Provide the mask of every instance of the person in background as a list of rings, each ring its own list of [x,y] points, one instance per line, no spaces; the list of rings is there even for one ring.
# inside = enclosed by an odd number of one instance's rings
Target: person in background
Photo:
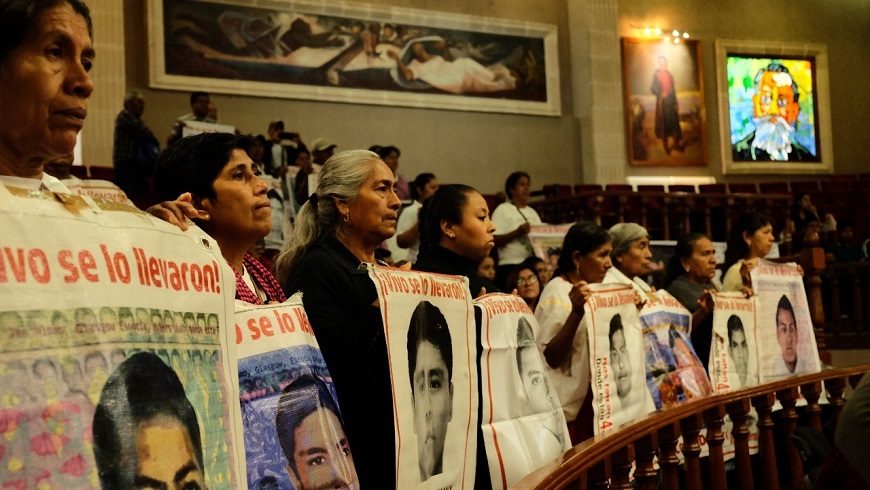
[[[768,216],[755,212],[746,212],[738,221],[732,229],[727,245],[725,259],[726,272],[723,279],[722,291],[741,291],[744,287],[751,288],[750,272],[760,258],[767,256],[770,252],[775,241],[772,224]]]
[[[254,304],[266,304],[272,302],[283,302],[286,298],[275,278],[261,263],[248,253],[255,244],[270,232],[272,225],[272,209],[267,195],[267,185],[259,176],[259,170],[245,150],[251,146],[247,138],[225,133],[204,133],[183,139],[160,154],[155,173],[155,189],[160,197],[167,200],[189,192],[191,203],[198,212],[194,220],[203,230],[216,240],[224,257],[236,274],[236,298]]]
[[[509,275],[507,283],[507,290],[512,291],[516,290],[518,295],[523,299],[532,311],[534,311],[540,296],[542,286],[535,270],[524,263],[516,267],[513,272]]]
[[[292,166],[296,167],[294,186],[294,195],[297,203],[300,207],[306,201],[309,195],[309,175],[316,174],[320,171],[321,166],[312,163],[310,153],[306,147],[303,145],[296,148],[288,148],[287,154]]]
[[[333,156],[335,149],[338,146],[330,140],[322,137],[314,140],[311,145],[311,152],[313,163],[317,165],[323,165],[327,160]]]
[[[496,228],[495,242],[498,249],[497,285],[502,287],[506,285],[507,277],[515,266],[534,253],[528,234],[532,225],[542,224],[540,217],[534,209],[528,206],[530,194],[530,177],[526,172],[518,171],[509,175],[505,183],[505,192],[508,200],[496,207],[492,215],[492,220]]]
[[[411,192],[413,200],[412,204],[404,208],[400,215],[397,227],[396,240],[398,247],[408,249],[407,261],[412,263],[416,261],[419,250],[419,239],[420,233],[418,223],[418,215],[423,202],[435,192],[438,188],[439,184],[435,175],[431,173],[422,173],[417,176],[411,185]]]
[[[115,120],[113,154],[113,163],[115,171],[115,182],[134,202],[138,202],[149,199],[152,193],[150,180],[153,174],[160,148],[157,139],[141,118],[145,108],[145,102],[141,93],[137,91],[132,91],[127,93],[124,99],[124,108],[117,116]]]
[[[535,255],[533,255],[524,260],[521,265],[529,267],[534,270],[541,286],[541,288],[552,278],[552,271],[546,261]]]
[[[35,190],[44,187],[55,191],[70,192],[59,180],[43,172],[47,160],[73,153],[77,135],[83,126],[94,85],[89,73],[93,65],[95,53],[92,40],[92,23],[88,7],[79,0],[31,3],[7,1],[0,2],[0,104],[6,117],[0,118],[0,180],[7,184]]]
[[[399,158],[401,154],[400,150],[394,146],[385,146],[376,151],[383,161],[394,173],[396,181],[396,193],[403,202],[412,198],[409,184],[398,172],[399,162]]]
[[[494,284],[495,276],[495,262],[492,256],[488,255],[478,263],[476,270],[476,274],[482,278]]]
[[[649,274],[652,270],[650,260],[652,256],[650,248],[649,234],[645,228],[635,223],[618,223],[610,228],[609,232],[612,238],[613,249],[612,258],[613,267],[608,270],[603,282],[629,285],[644,298],[646,293],[652,291],[652,287],[643,280],[643,276]]]
[[[393,190],[394,174],[375,153],[363,150],[348,150],[336,154],[327,161],[319,175],[318,187],[300,208],[293,235],[278,258],[277,267],[279,280],[287,293],[303,292],[304,306],[333,379],[344,418],[344,427],[351,447],[358,448],[354,458],[361,488],[395,488],[395,450],[393,418],[393,400],[386,344],[376,288],[361,263],[376,263],[375,250],[381,242],[395,233],[400,201]]]
[[[210,123],[216,123],[217,121],[209,116],[210,93],[202,91],[195,91],[190,94],[189,102],[190,101],[191,112],[178,117],[167,140],[167,147],[179,140],[183,136],[182,132],[185,121],[194,121]]]
[[[584,304],[592,295],[589,283],[601,283],[611,265],[612,242],[610,234],[600,226],[590,222],[582,222],[571,226],[564,239],[558,265],[553,278],[544,288],[535,311],[535,316],[540,326],[540,334],[536,337],[544,355],[552,383],[561,402],[573,445],[593,435],[593,413],[591,399],[588,395],[590,384],[589,356],[586,327],[581,325],[584,315]]]

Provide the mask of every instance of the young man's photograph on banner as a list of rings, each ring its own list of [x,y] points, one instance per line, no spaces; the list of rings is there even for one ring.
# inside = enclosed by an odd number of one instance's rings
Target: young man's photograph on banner
[[[497,293],[486,295],[475,300],[475,306],[481,310],[481,343],[482,429],[493,489],[503,489],[509,487],[544,464],[556,458],[571,447],[568,431],[561,405],[551,382],[535,337],[540,329],[532,311],[520,296]]]
[[[232,270],[226,264],[215,241],[195,226],[185,232],[124,202],[39,190],[27,190],[0,183],[0,229],[16,231],[0,235],[0,338],[8,339],[0,344],[0,425],[4,426],[0,455],[0,488],[58,488],[71,489],[155,487],[238,488],[241,464],[236,455],[228,350],[224,334],[233,312]]]
[[[759,345],[760,375],[761,382],[790,375],[817,372],[821,370],[821,365],[801,272],[795,263],[779,264],[760,259],[750,273],[752,280],[752,287],[757,297],[756,331]]]
[[[236,301],[235,336],[238,367],[239,396],[247,470],[247,488],[269,488],[279,490],[312,490],[328,488],[359,488],[353,457],[353,448],[349,447],[333,383],[302,304],[300,292],[283,303],[258,306]]]
[[[630,422],[655,410],[655,406],[647,388],[644,361],[643,335],[637,307],[638,296],[631,286],[611,284],[592,284],[593,296],[585,304],[585,314],[589,332],[589,346],[595,428],[595,434],[622,424]]]
[[[758,343],[756,339],[756,297],[746,298],[743,293],[714,293],[713,331],[708,368],[711,381],[715,392],[723,393],[758,384]]]
[[[477,423],[478,399],[476,358],[477,340],[472,301],[466,277],[414,272],[369,265],[369,273],[377,288],[387,344],[391,374],[396,425],[396,488],[455,489],[472,489],[474,484],[477,443]]]
[[[647,384],[656,409],[668,408],[688,400],[710,394],[712,391],[707,374],[691,343],[689,336],[691,317],[687,309],[665,290],[648,293],[648,299],[639,313],[644,338],[644,354]]]

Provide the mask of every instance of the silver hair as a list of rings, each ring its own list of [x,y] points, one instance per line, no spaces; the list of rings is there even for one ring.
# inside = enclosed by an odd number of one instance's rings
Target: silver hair
[[[276,263],[278,278],[281,284],[285,284],[299,260],[310,245],[320,238],[335,232],[343,218],[338,212],[337,201],[355,201],[362,186],[370,174],[376,162],[381,161],[377,154],[366,150],[347,150],[338,153],[328,159],[320,171],[316,195],[316,209],[313,205],[312,199],[307,200],[301,207],[298,213],[292,237],[285,245],[278,257]]]
[[[649,233],[644,227],[636,223],[617,223],[608,230],[612,240],[613,250],[610,256],[614,259],[627,252],[631,247],[633,243],[644,238],[649,238]]]

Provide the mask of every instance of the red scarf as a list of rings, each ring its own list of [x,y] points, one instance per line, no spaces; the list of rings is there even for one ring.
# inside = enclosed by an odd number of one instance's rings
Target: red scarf
[[[265,302],[260,300],[256,292],[252,291],[243,279],[240,271],[235,271],[236,287],[236,293],[235,298],[249,303],[261,305],[273,301],[280,302],[284,302],[286,298],[282,289],[274,277],[262,264],[249,254],[245,254],[243,261],[244,266],[253,281],[265,294],[266,298]]]

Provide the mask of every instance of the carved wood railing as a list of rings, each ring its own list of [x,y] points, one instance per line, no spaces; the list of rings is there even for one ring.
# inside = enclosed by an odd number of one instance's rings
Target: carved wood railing
[[[808,404],[801,410],[810,427],[822,431],[822,411],[819,401],[823,384],[828,396],[834,426],[845,403],[843,396],[847,382],[855,386],[862,375],[870,369],[870,363],[860,366],[828,370],[819,373],[791,377],[729,393],[695,399],[683,405],[655,413],[583,442],[511,487],[520,490],[551,490],[567,488],[607,488],[634,489],[629,479],[632,463],[635,467],[635,487],[642,490],[655,490],[660,480],[662,489],[707,489],[725,490],[727,482],[722,444],[725,436],[722,430],[724,417],[727,412],[733,423],[735,478],[741,490],[780,488],[780,483],[792,489],[804,489],[803,463],[792,439],[798,420],[797,401],[802,394]],[[747,422],[750,406],[755,407],[758,418],[760,471],[753,473],[749,450],[749,428]],[[707,470],[702,473],[698,432],[705,424],[707,429],[706,438],[709,450],[706,465]],[[677,454],[678,438],[682,435],[684,443],[682,449],[684,461],[682,467]],[[771,415],[775,400],[780,402],[782,410],[776,418]],[[783,463],[778,469],[777,454],[782,458]],[[658,457],[658,470],[653,462]]]

